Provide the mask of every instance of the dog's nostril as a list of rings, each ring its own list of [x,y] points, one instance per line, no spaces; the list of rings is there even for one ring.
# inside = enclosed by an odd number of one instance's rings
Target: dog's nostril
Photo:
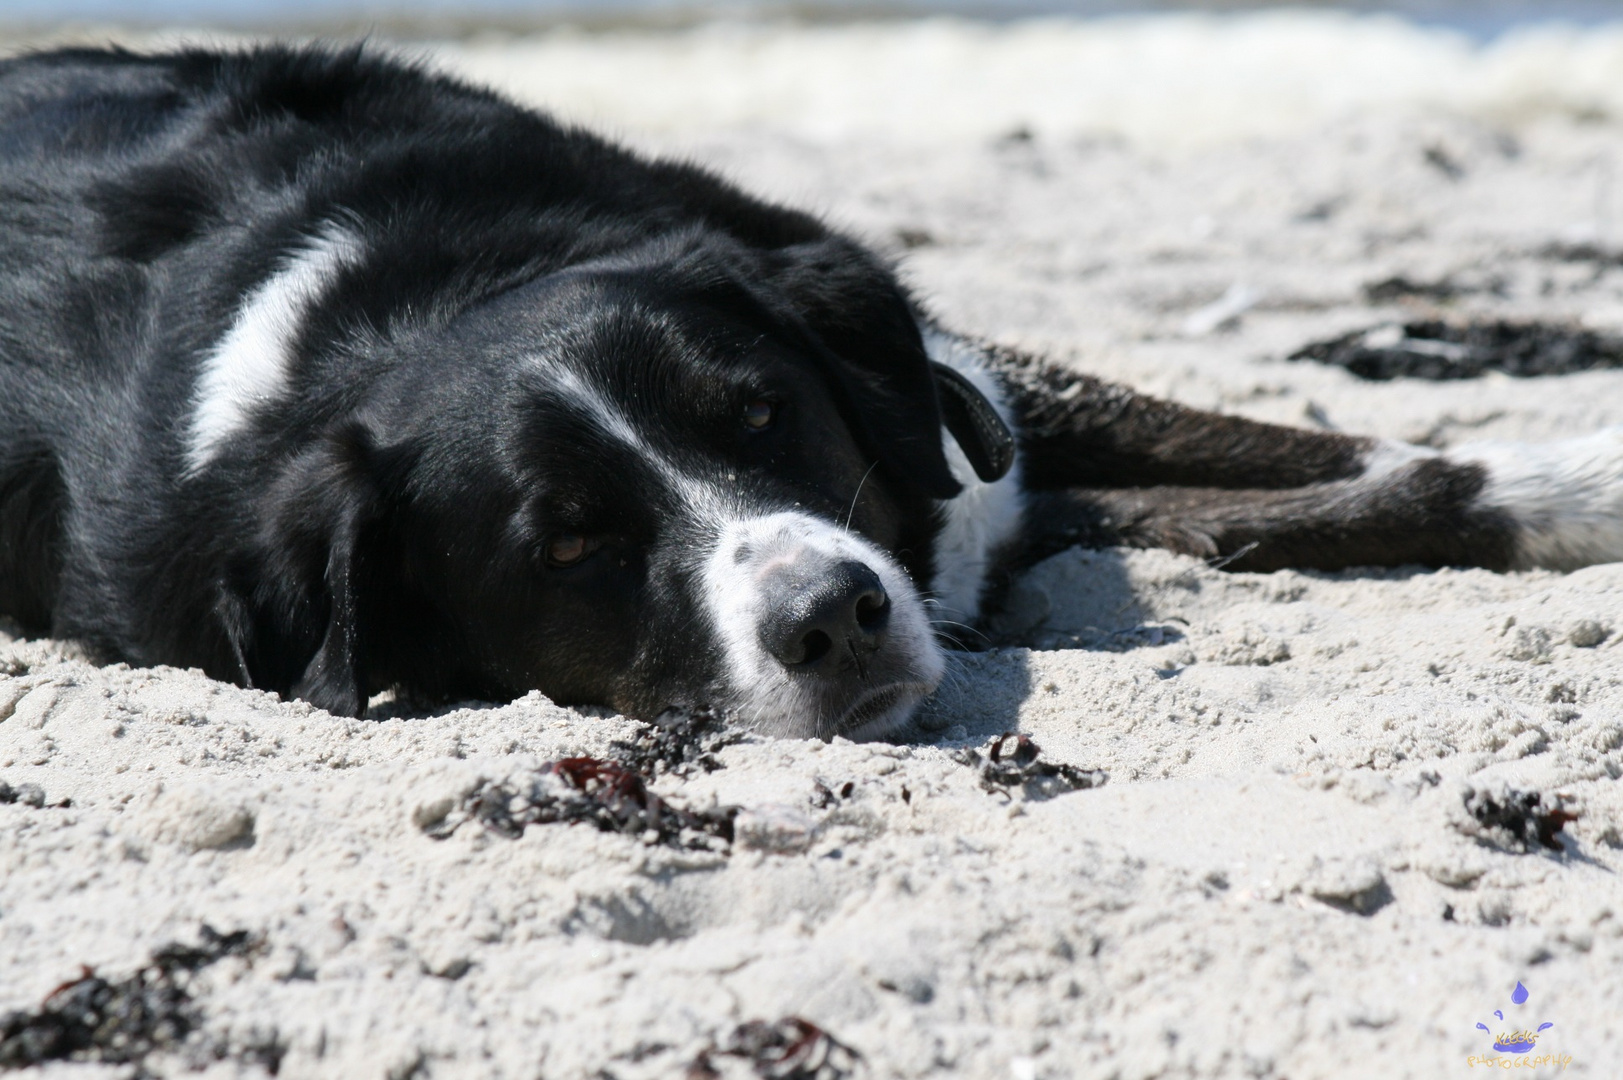
[[[802,664],[814,664],[827,655],[832,648],[832,640],[827,633],[821,630],[813,630],[802,639],[803,652],[798,662]]]
[[[882,589],[865,591],[857,600],[855,612],[857,623],[861,628],[871,633],[880,630],[887,620],[890,608],[889,598]]]

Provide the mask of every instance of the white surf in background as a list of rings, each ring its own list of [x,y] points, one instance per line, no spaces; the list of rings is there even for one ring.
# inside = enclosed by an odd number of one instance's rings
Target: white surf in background
[[[673,20],[793,17],[823,20],[912,17],[947,14],[996,20],[1055,15],[1091,17],[1190,11],[1234,12],[1291,7],[1392,13],[1486,37],[1525,23],[1558,21],[1589,25],[1623,18],[1618,0],[1286,0],[1035,0],[8,0],[0,9],[0,23],[105,20],[150,26],[200,22],[213,25],[270,27],[302,22],[450,20],[472,27],[484,19],[514,24],[669,22]]]
[[[111,35],[136,46],[270,34],[370,36],[420,49],[434,63],[576,122],[655,143],[718,130],[754,129],[814,142],[870,138],[896,145],[948,145],[1010,136],[1062,140],[1124,140],[1142,149],[1172,151],[1259,137],[1291,136],[1355,114],[1394,107],[1445,111],[1511,127],[1547,114],[1601,117],[1623,113],[1623,3],[1618,0],[1374,0],[1297,4],[1188,0],[815,0],[810,4],[769,0],[267,0],[7,0],[0,8],[0,47],[103,42]]]
[[[1396,106],[1436,108],[1512,125],[1549,112],[1599,116],[1623,112],[1623,24],[1587,29],[1560,23],[1529,23],[1484,42],[1447,27],[1426,26],[1392,15],[1294,9],[1219,15],[1191,12],[1095,19],[1044,17],[997,23],[943,16],[904,22],[858,22],[791,27],[766,23],[718,22],[675,31],[640,29],[472,37],[437,47],[435,53],[454,69],[571,119],[631,134],[677,134],[708,129],[754,127],[814,141],[868,136],[894,143],[956,143],[1022,133],[1059,140],[1122,138],[1146,148],[1195,147],[1250,137],[1290,135],[1357,112]]]

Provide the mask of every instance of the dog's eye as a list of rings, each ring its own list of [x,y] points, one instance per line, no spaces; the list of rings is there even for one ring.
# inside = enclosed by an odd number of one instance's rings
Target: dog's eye
[[[743,423],[752,430],[762,430],[770,426],[775,418],[776,410],[776,405],[772,402],[765,399],[756,399],[745,405],[742,415]]]
[[[553,537],[547,545],[545,554],[548,563],[553,566],[564,567],[577,564],[596,549],[597,544],[578,534],[560,534]]]

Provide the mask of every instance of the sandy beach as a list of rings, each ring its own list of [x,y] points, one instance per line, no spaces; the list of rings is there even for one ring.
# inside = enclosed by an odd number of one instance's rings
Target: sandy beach
[[[510,796],[553,806],[560,758],[653,759],[642,724],[529,698],[355,721],[178,670],[91,666],[68,643],[0,635],[0,1019],[24,1026],[56,989],[92,973],[114,988],[166,980],[183,995],[184,1032],[133,1055],[150,1076],[344,1078],[969,1077],[973,1078],[1467,1077],[1519,1056],[1535,1074],[1617,1077],[1623,1044],[1623,565],[1500,574],[1479,570],[1234,573],[1161,552],[1069,551],[1021,578],[978,653],[959,653],[914,742],[892,745],[709,736],[650,771],[675,825],[628,834],[514,817]],[[656,152],[704,162],[756,192],[814,209],[883,250],[945,324],[1205,409],[1446,446],[1489,440],[1548,441],[1623,423],[1623,369],[1540,378],[1370,382],[1290,354],[1341,333],[1428,318],[1505,318],[1623,332],[1623,30],[1527,29],[1485,45],[1389,19],[1283,13],[1222,20],[1190,16],[981,25],[957,21],[473,37],[404,47],[438,65]],[[756,1022],[792,1018],[820,1072],[770,1072]],[[77,1060],[32,1066],[41,1078],[127,1077],[136,1064]],[[1532,1049],[1495,1052],[1501,1032],[1536,1031]],[[736,806],[730,844],[703,823]],[[161,950],[202,945],[190,969]]]

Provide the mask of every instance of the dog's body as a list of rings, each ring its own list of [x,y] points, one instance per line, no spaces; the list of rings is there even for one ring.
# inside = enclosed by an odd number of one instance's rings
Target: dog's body
[[[1623,558],[1623,437],[1614,431],[1545,448],[1481,447],[1445,452],[1197,413],[958,338],[926,322],[881,262],[810,217],[753,200],[696,168],[645,161],[492,96],[363,52],[267,49],[242,54],[62,52],[0,64],[0,613],[131,662],[181,664],[355,715],[391,686],[425,698],[517,696],[531,689],[649,717],[669,708],[716,708],[781,734],[878,736],[897,729],[943,674],[937,629],[976,622],[1011,568],[1072,543],[1164,546],[1256,569],[1374,564],[1569,565]]]

